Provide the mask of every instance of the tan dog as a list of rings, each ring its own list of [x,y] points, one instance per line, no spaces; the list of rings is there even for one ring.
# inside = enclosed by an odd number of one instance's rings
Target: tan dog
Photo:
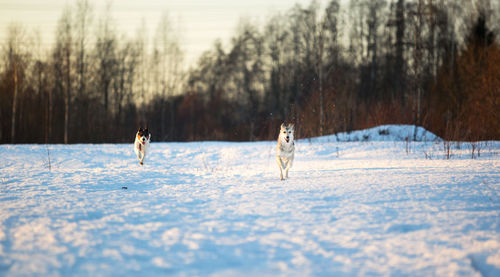
[[[276,154],[276,158],[280,171],[280,179],[283,180],[288,178],[288,171],[292,166],[294,158],[294,125],[289,123],[286,127],[283,123],[281,125],[280,131],[277,142]],[[285,171],[285,175],[283,178],[283,171]]]

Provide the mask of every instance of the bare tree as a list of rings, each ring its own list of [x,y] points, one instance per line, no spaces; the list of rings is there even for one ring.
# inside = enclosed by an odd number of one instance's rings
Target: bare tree
[[[74,9],[74,50],[73,57],[74,61],[73,65],[74,69],[74,92],[73,115],[72,122],[77,126],[84,127],[73,130],[74,136],[80,139],[89,139],[89,134],[84,130],[91,128],[92,124],[90,119],[92,114],[90,100],[94,96],[90,88],[92,81],[90,71],[94,69],[91,68],[90,43],[91,37],[90,32],[93,20],[93,9],[88,0],[77,0]]]
[[[8,34],[6,52],[7,69],[11,75],[13,86],[11,113],[11,130],[10,139],[13,144],[16,139],[16,135],[18,112],[20,94],[22,90],[21,86],[24,78],[25,70],[27,66],[27,53],[24,48],[25,38],[24,29],[18,24],[11,24],[8,28]]]
[[[264,46],[262,37],[259,33],[256,27],[247,20],[243,20],[238,27],[237,35],[232,39],[232,47],[228,54],[227,63],[230,69],[227,73],[229,74],[228,91],[235,91],[236,93],[232,95],[236,99],[239,104],[239,120],[247,126],[248,136],[248,140],[255,140],[255,119],[259,111],[259,104],[264,92],[264,87],[265,79],[263,65]]]
[[[418,0],[413,15],[415,17],[414,26],[414,55],[413,59],[414,83],[413,87],[415,95],[414,96],[414,123],[415,127],[413,140],[416,140],[416,133],[417,127],[420,123],[421,115],[421,106],[422,84],[422,80],[421,76],[422,72],[422,51],[423,45],[422,30],[424,22],[424,16],[425,9],[424,5],[423,0]]]
[[[133,41],[128,41],[117,51],[116,74],[116,80],[113,82],[114,86],[114,92],[116,108],[116,116],[119,123],[122,123],[123,115],[123,108],[130,102],[134,87],[134,84],[139,55],[136,45]],[[127,41],[124,37],[121,41]]]
[[[61,17],[58,22],[57,28],[55,56],[56,62],[56,73],[61,80],[61,87],[64,91],[64,143],[69,143],[69,133],[72,104],[72,86],[73,78],[72,68],[73,60],[72,62],[73,46],[73,35],[72,16],[70,8],[66,7]]]
[[[42,122],[31,122],[39,128],[34,128],[39,134],[43,133],[44,143],[48,143],[50,141],[52,133],[52,127],[51,123],[53,104],[51,100],[51,89],[49,89],[49,78],[50,74],[49,65],[44,56],[40,31],[38,29],[34,36],[33,63],[32,78],[31,83],[33,83],[34,89],[37,93],[39,106],[37,107],[40,114],[38,118]]]
[[[319,9],[319,4],[314,1],[310,4],[309,8],[304,10],[304,25],[305,23],[304,41],[306,57],[310,56],[314,59],[310,62],[314,68],[315,74],[314,79],[317,79],[318,102],[319,118],[319,131],[318,133],[320,136],[324,135],[325,124],[324,97],[323,85],[324,83],[324,76],[323,72],[325,59],[325,38],[327,19],[320,20],[318,15]]]
[[[134,48],[136,49],[138,55],[137,59],[137,68],[135,71],[136,75],[135,77],[136,81],[134,90],[136,94],[136,104],[140,107],[144,105],[151,95],[148,95],[150,82],[148,80],[149,63],[148,58],[148,45],[146,24],[145,19],[143,19],[140,27],[136,31],[135,44]],[[139,118],[139,122],[145,120],[144,118]]]
[[[269,71],[270,73],[268,87],[265,96],[266,109],[270,111],[270,114],[274,117],[279,116],[282,110],[279,106],[280,103],[286,103],[284,96],[286,90],[284,86],[286,81],[285,56],[285,50],[287,42],[289,42],[290,35],[283,25],[285,25],[283,16],[273,16],[265,27],[264,37],[265,43],[269,57]]]
[[[102,94],[104,108],[104,112],[107,116],[110,111],[110,96],[112,88],[112,84],[116,70],[116,54],[117,42],[116,35],[113,29],[112,20],[110,13],[111,6],[109,3],[105,13],[99,22],[96,45],[95,49],[97,62],[97,68],[96,72],[97,76],[98,89]]]
[[[405,36],[407,26],[406,17],[406,7],[405,0],[397,0],[390,5],[390,17],[387,23],[387,33],[385,39],[389,42],[385,49],[387,60],[385,66],[386,77],[385,82],[388,83],[387,90],[387,97],[383,100],[388,100],[400,102],[403,106],[405,103],[406,77],[407,73],[406,70],[407,68],[405,56],[407,38]]]
[[[164,101],[165,100],[170,97],[174,96],[175,92],[180,88],[179,84],[182,77],[181,70],[182,70],[181,65],[183,59],[183,55],[179,45],[179,38],[167,14],[165,12],[162,16],[159,23],[154,40],[154,51],[153,56],[155,68],[155,87]],[[175,115],[173,107],[171,103],[169,108],[170,114],[170,121],[168,124],[169,128],[168,135],[165,129],[166,123],[166,112],[164,104],[161,106],[160,133],[161,139],[170,138],[174,137],[174,129]]]
[[[77,87],[78,94],[80,97],[85,94],[86,86],[86,82],[88,82],[87,73],[88,68],[87,59],[87,52],[89,36],[89,29],[92,22],[92,8],[88,0],[78,0],[76,4],[75,27],[75,39],[76,43],[75,48],[77,54],[76,65],[77,71],[76,69]]]

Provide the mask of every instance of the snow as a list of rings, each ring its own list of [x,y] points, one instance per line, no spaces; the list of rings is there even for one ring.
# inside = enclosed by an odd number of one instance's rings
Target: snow
[[[444,153],[444,143],[428,131],[418,129],[418,142],[405,141],[405,136],[411,135],[415,127],[392,125],[338,135],[297,141],[294,165],[287,181],[280,181],[274,155],[275,141],[234,143],[226,142],[152,143],[144,166],[140,166],[130,144],[66,145],[0,145],[0,182],[0,276],[156,276],[161,275],[188,276],[199,275],[236,276],[245,275],[324,276],[381,275],[408,276],[500,276],[500,141],[480,142],[480,156],[472,160],[470,143],[453,143],[449,160]],[[370,140],[359,139],[369,133]]]
[[[330,142],[334,141],[341,142],[366,141],[399,141],[414,140],[414,134],[416,133],[415,137],[417,141],[442,141],[439,137],[423,128],[424,127],[409,125],[382,125],[368,129],[349,132],[315,138],[314,139],[315,141],[326,142]]]

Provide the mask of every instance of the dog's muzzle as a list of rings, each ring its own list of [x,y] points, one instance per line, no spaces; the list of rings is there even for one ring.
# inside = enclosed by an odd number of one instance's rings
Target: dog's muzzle
[[[289,137],[286,137],[285,139],[288,144],[290,139],[289,138]]]

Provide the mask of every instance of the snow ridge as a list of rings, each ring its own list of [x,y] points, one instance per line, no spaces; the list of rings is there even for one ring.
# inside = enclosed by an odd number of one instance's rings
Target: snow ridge
[[[413,125],[382,125],[368,129],[339,133],[332,135],[328,135],[312,139],[319,142],[345,142],[368,141],[404,141],[408,140],[413,141],[421,141],[425,142],[430,141],[439,141],[442,139],[431,132],[420,126],[416,127]]]

